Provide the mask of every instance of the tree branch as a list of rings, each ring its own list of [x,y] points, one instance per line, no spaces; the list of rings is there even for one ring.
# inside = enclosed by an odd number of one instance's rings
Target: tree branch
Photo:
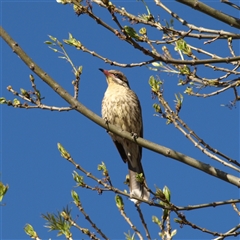
[[[72,96],[63,88],[56,82],[33,61],[21,48],[7,33],[0,25],[0,35],[4,40],[22,60],[31,70],[35,73],[47,84],[59,95],[67,102],[71,105],[71,107],[103,128],[117,135],[127,139],[131,141],[134,141],[141,146],[155,152],[165,156],[176,160],[186,164],[197,169],[220,179],[236,186],[240,187],[240,178],[227,173],[195,159],[176,151],[172,150],[168,148],[149,141],[142,138],[133,139],[132,134],[125,131],[123,131],[119,128],[111,124],[106,124],[105,120],[100,117],[87,108],[79,102]]]
[[[176,0],[176,1],[189,6],[203,13],[212,17],[233,27],[240,29],[240,19],[236,18],[233,17],[223,13],[197,0]]]

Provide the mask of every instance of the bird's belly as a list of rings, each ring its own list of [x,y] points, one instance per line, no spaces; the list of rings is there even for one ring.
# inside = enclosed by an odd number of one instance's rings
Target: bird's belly
[[[106,93],[102,104],[102,117],[112,124],[113,124],[121,128],[122,130],[139,134],[140,129],[136,126],[141,126],[142,122],[140,109],[139,105],[138,100],[134,98],[130,98],[125,95],[116,95],[112,96]]]

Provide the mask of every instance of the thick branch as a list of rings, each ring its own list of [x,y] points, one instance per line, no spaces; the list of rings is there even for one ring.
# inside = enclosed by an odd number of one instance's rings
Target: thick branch
[[[33,61],[20,47],[7,33],[0,25],[0,35],[5,41],[13,50],[26,64],[31,70],[35,73],[46,83],[58,94],[66,101],[71,105],[71,107],[100,126],[117,135],[127,139],[131,141],[135,141],[141,146],[155,152],[170,158],[174,159],[204,172],[208,174],[223,180],[236,186],[240,187],[240,178],[234,176],[222,171],[202,162],[178,152],[172,150],[168,148],[149,141],[141,138],[134,139],[130,133],[123,131],[119,128],[111,124],[106,124],[105,120],[100,117],[88,109],[78,101],[56,82],[45,72],[36,64]]]
[[[199,11],[223,22],[233,27],[240,29],[240,19],[236,18],[233,17],[223,13],[197,0],[176,0],[176,1],[189,6]]]

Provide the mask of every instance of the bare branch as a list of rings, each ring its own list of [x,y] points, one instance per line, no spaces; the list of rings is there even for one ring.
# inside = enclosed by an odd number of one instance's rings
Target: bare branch
[[[168,148],[149,141],[141,138],[133,139],[131,133],[125,132],[111,124],[106,125],[106,121],[88,109],[83,105],[75,99],[63,88],[56,82],[34,62],[7,33],[1,26],[0,28],[0,35],[13,50],[33,72],[34,72],[46,83],[65,100],[77,111],[85,116],[95,123],[111,132],[127,139],[135,142],[141,146],[165,156],[176,160],[186,164],[197,169],[220,179],[236,186],[240,187],[240,179],[237,177],[222,171],[209,165],[176,151],[174,151]]]
[[[176,1],[189,6],[195,9],[196,10],[203,12],[203,13],[208,15],[233,27],[240,29],[240,20],[238,19],[223,13],[199,1],[195,0],[176,0]]]

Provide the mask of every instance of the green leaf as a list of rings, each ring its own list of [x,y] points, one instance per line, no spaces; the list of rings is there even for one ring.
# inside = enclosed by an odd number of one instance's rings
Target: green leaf
[[[191,48],[189,47],[185,40],[181,39],[177,41],[176,44],[175,50],[179,51],[177,50],[179,50],[183,52],[185,54],[189,56],[193,55],[192,54]]]
[[[140,40],[141,38],[136,32],[134,28],[128,26],[124,26],[123,28],[127,34],[128,35],[133,38],[137,40]]]
[[[182,106],[183,100],[184,99],[182,94],[180,93],[179,92],[179,97],[176,93],[175,96],[176,100],[174,101],[178,104],[176,105]]]
[[[65,39],[62,41],[71,46],[74,46],[78,49],[80,49],[82,46],[81,42],[76,39],[72,36],[73,35],[69,33],[69,39]]]
[[[13,101],[13,106],[19,106],[21,104],[19,100],[15,98]]]
[[[156,188],[156,193],[155,193],[157,198],[158,197],[161,199],[165,199],[165,195],[163,194],[162,190],[157,187]]]
[[[187,87],[185,91],[183,92],[189,95],[191,95],[193,91],[194,90],[190,87]]]
[[[171,198],[171,193],[168,187],[166,186],[164,186],[163,190],[163,194],[164,194],[167,201],[170,202]]]
[[[136,178],[137,182],[143,183],[144,182],[144,178],[143,173],[139,173],[141,174],[136,174]]]
[[[184,222],[180,219],[174,218],[174,222],[181,224]]]
[[[174,237],[177,233],[177,229],[174,229],[171,233],[171,237]]]
[[[135,240],[134,235],[135,237],[135,233],[134,232],[132,236],[129,230],[128,233],[124,233],[125,237],[126,235],[126,240]]]
[[[162,113],[161,106],[159,104],[155,103],[154,102],[153,107],[156,113],[157,112],[158,113]]]
[[[62,157],[66,159],[69,159],[71,156],[70,155],[59,142],[57,145],[58,149],[60,152]]]
[[[0,97],[0,104],[6,104],[7,102],[5,98],[4,97]]]
[[[143,29],[142,27],[139,31],[140,34],[145,35],[147,34],[147,29],[143,27]]]
[[[41,100],[41,94],[39,90],[35,90],[37,91],[35,93],[39,100],[40,98]]]
[[[156,67],[162,67],[163,66],[162,62],[153,62],[152,65]]]
[[[55,42],[57,41],[57,38],[54,37],[50,35],[48,35],[51,40]]]
[[[31,74],[29,75],[30,81],[34,83],[34,79],[35,80],[33,75]]]
[[[189,75],[191,72],[189,67],[185,65],[183,65],[178,69],[180,70],[180,74],[185,75]]]
[[[121,196],[120,195],[116,195],[115,198],[116,206],[117,206],[119,210],[123,210],[124,208],[124,204]]]
[[[152,216],[152,222],[158,224],[156,225],[161,225],[161,222],[156,216]]]
[[[79,74],[81,75],[83,70],[83,66],[79,66],[77,70],[78,70]]]
[[[72,199],[73,197],[74,203],[78,206],[80,202],[80,200],[79,195],[74,191],[72,189],[71,193]]]
[[[78,186],[83,186],[81,187],[85,186],[84,179],[84,177],[79,175],[76,171],[73,171],[73,175],[72,173],[74,181],[76,182]]]
[[[53,43],[50,41],[45,41],[44,43],[48,45],[52,45]]]
[[[25,233],[31,237],[31,238],[36,239],[38,238],[38,236],[36,232],[32,226],[33,225],[27,224],[26,224],[24,228]]]
[[[1,181],[0,184],[0,202],[1,202],[4,196],[7,192],[9,187],[8,185],[4,185]]]
[[[49,48],[55,52],[58,52],[58,50],[54,48],[50,47]]]
[[[25,89],[21,88],[20,87],[21,94],[25,97],[29,99],[30,99],[30,95]]]
[[[160,88],[160,87],[162,84],[162,82],[157,80],[152,76],[150,76],[149,81],[149,85],[151,86],[151,90],[156,93],[159,92]]]

